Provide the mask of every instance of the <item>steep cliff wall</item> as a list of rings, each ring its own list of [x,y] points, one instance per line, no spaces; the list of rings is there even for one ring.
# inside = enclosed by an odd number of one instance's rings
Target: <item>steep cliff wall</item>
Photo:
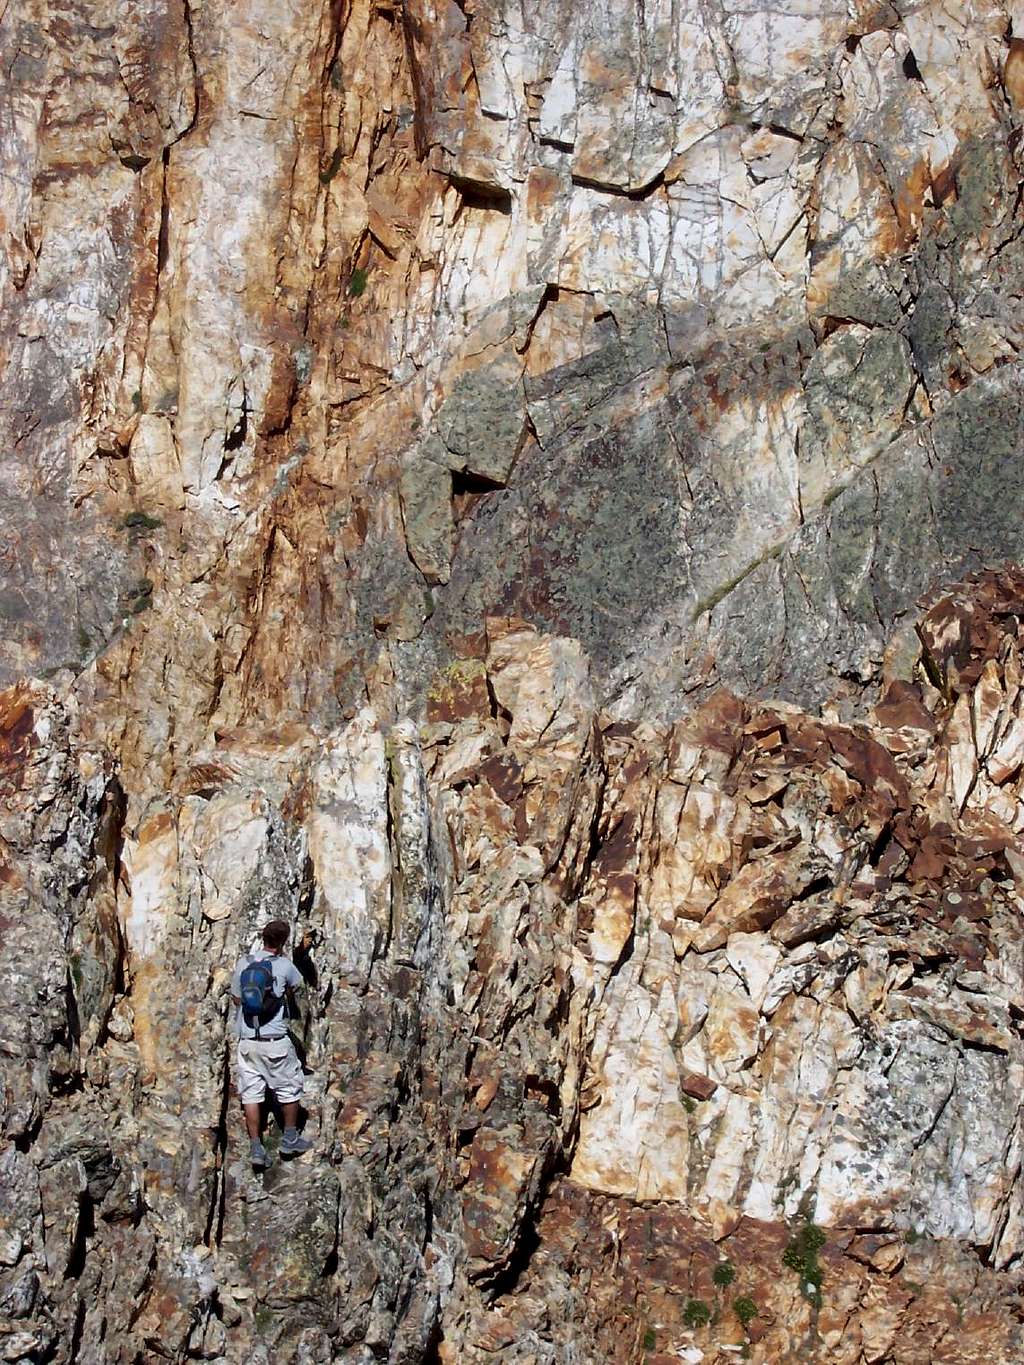
[[[7,987],[0,1023],[0,1358],[11,1361],[532,1362],[650,1361],[1015,1362],[1024,1358],[1021,1318],[1024,706],[1021,123],[1024,118],[1024,8],[982,0],[750,0],[338,2],[13,0],[0,11],[0,448],[6,496],[0,504],[0,930]],[[319,975],[303,1024],[313,1154],[252,1174],[231,1087],[226,985],[236,956],[270,915],[309,933]]]

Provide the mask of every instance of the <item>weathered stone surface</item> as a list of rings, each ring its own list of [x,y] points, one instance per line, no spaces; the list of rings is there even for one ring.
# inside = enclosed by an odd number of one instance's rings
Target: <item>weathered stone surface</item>
[[[8,1361],[425,1362],[635,1360],[1019,1361],[1022,1239],[1022,707],[1021,141],[1024,10],[1004,1],[594,5],[593,0],[197,5],[17,0],[0,14],[0,467],[0,909],[7,1005],[0,1023],[0,1357]],[[231,1082],[226,989],[233,960],[272,915],[295,925],[318,972],[301,1022],[312,1155],[256,1178],[248,1168]]]
[[[63,830],[65,899],[41,891],[55,915],[52,957],[23,958],[21,1022],[48,1028],[49,1047],[10,1044],[8,1128],[29,1145],[5,1154],[4,1289],[32,1341],[116,1331],[118,1359],[149,1351],[302,1354],[390,1341],[416,1360],[439,1330],[443,1357],[467,1359],[531,1332],[553,1357],[590,1339],[583,1317],[550,1319],[558,1257],[529,1255],[510,1295],[508,1278],[538,1215],[539,1235],[572,1201],[579,1248],[610,1223],[582,1191],[621,1201],[607,1208],[678,1207],[704,1245],[740,1257],[756,1317],[722,1316],[718,1329],[660,1307],[657,1328],[710,1347],[747,1342],[766,1361],[810,1332],[824,1352],[886,1356],[916,1302],[910,1244],[935,1246],[934,1275],[962,1276],[959,1246],[986,1249],[964,1299],[1012,1360],[1019,1330],[1002,1305],[1020,1250],[1021,907],[1017,889],[1020,763],[1011,760],[1020,718],[1020,573],[985,574],[932,605],[919,623],[919,681],[893,683],[868,725],[721,694],[671,728],[622,726],[598,709],[580,647],[501,617],[487,621],[487,654],[450,680],[453,711],[422,731],[367,708],[328,733],[231,734],[194,766],[191,786],[126,828],[124,800],[80,735],[80,714],[43,687],[4,695],[10,894],[50,870],[35,861],[41,828]],[[301,913],[320,974],[304,1029],[315,1156],[253,1178],[231,1112],[222,1024],[228,967],[263,918]],[[767,1270],[807,1219],[826,1228],[832,1247],[811,1297]],[[903,1255],[893,1308],[850,1249],[867,1226]],[[688,1258],[672,1271],[696,1303],[712,1294]],[[634,1296],[657,1297],[658,1272],[636,1264]],[[938,1328],[925,1314],[912,1328],[938,1352]],[[125,1255],[139,1268],[127,1298],[119,1276]]]

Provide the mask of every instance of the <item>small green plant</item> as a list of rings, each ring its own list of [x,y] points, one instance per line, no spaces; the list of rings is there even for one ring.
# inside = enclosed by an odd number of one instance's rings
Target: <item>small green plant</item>
[[[140,412],[142,405],[142,395],[141,390],[137,390],[132,393],[131,399],[132,407],[135,412]]]
[[[124,528],[130,530],[151,530],[159,528],[162,524],[161,520],[153,517],[142,511],[132,511],[125,515],[122,522]]]
[[[365,268],[357,268],[352,271],[348,286],[348,292],[351,297],[360,297],[365,291],[368,283],[369,271]]]
[[[263,1333],[269,1327],[273,1320],[273,1311],[266,1305],[262,1304],[257,1306],[254,1312],[254,1323],[258,1332]]]
[[[722,1288],[728,1287],[735,1280],[735,1269],[729,1260],[725,1260],[718,1263],[713,1270],[712,1277],[713,1282],[717,1287]]]
[[[741,1296],[734,1301],[733,1310],[745,1331],[753,1319],[758,1316],[758,1308],[752,1299],[747,1296]]]
[[[823,1272],[818,1260],[818,1252],[826,1240],[824,1232],[809,1220],[793,1235],[782,1256],[782,1263],[800,1276],[801,1293],[811,1302],[820,1306]]]
[[[695,1112],[697,1107],[696,1103],[691,1096],[684,1094],[682,1097],[683,1106],[686,1112],[691,1114]]]
[[[653,1328],[647,1327],[644,1332],[642,1339],[642,1345],[645,1350],[653,1350],[656,1345],[656,1334]]]
[[[707,1325],[711,1318],[711,1310],[703,1301],[691,1298],[687,1300],[682,1313],[683,1321],[688,1328],[697,1328]]]
[[[336,147],[328,164],[319,174],[319,179],[322,184],[326,185],[335,177],[341,165],[342,159],[342,151],[340,146]]]

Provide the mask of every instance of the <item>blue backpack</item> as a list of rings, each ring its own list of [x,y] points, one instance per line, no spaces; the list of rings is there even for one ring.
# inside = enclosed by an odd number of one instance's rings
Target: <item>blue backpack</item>
[[[274,977],[271,959],[251,960],[240,972],[240,1000],[243,1019],[247,1027],[254,1030],[256,1038],[260,1038],[260,1027],[275,1018],[282,1008],[283,1000],[274,990]]]

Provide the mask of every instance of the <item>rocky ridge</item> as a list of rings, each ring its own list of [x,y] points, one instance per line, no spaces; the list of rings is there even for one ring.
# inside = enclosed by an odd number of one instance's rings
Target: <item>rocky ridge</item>
[[[644,1360],[1017,1361],[1020,1342],[1020,800],[1020,162],[1024,13],[1006,3],[558,4],[69,4],[19,0],[1,14],[0,427],[5,489],[0,587],[0,902],[9,995],[2,1036],[0,1358],[15,1361]],[[236,953],[271,914],[309,930],[319,977],[303,1027],[316,1154],[255,1179],[244,1163],[228,1067],[227,981]]]

